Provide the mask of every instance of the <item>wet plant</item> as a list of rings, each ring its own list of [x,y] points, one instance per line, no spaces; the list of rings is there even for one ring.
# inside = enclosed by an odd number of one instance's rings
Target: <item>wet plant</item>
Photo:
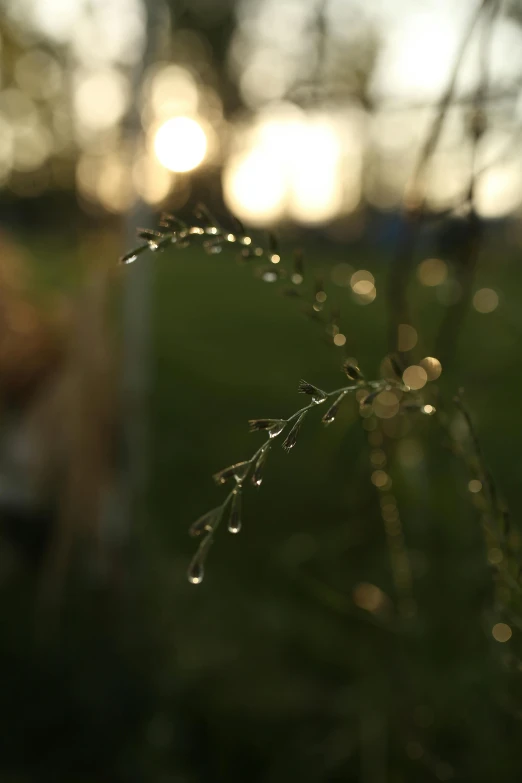
[[[191,247],[199,247],[208,254],[217,256],[223,252],[232,249],[236,251],[239,262],[253,264],[254,275],[265,283],[277,283],[281,295],[298,303],[303,314],[319,326],[324,340],[331,345],[343,345],[339,342],[340,328],[340,309],[335,305],[331,305],[322,276],[305,276],[305,266],[304,255],[301,249],[296,249],[288,257],[283,253],[277,236],[272,232],[264,232],[263,241],[257,241],[236,217],[230,217],[230,227],[225,227],[204,204],[199,204],[194,211],[193,220],[190,224],[172,214],[162,213],[157,229],[138,229],[137,238],[143,241],[120,258],[120,264],[125,266],[134,263],[146,252],[159,253],[172,248],[182,250]]]
[[[434,406],[425,404],[423,395],[404,384],[400,377],[366,380],[360,368],[346,360],[342,369],[350,384],[331,391],[325,391],[304,380],[299,381],[298,392],[309,397],[310,402],[287,417],[253,419],[248,422],[250,432],[266,434],[266,439],[250,458],[231,465],[214,474],[214,479],[218,487],[227,483],[233,486],[220,505],[207,512],[193,523],[189,529],[190,535],[201,538],[201,542],[189,566],[188,579],[193,584],[200,584],[203,579],[206,558],[218,527],[225,517],[228,521],[228,532],[235,534],[240,531],[242,524],[241,512],[243,495],[248,484],[258,489],[263,481],[265,467],[274,442],[282,438],[281,448],[288,453],[295,447],[302,427],[308,417],[317,406],[331,401],[321,420],[324,425],[332,425],[346,397],[353,395],[361,408],[370,408],[382,392],[397,392],[399,416],[416,411],[427,416],[436,412]]]

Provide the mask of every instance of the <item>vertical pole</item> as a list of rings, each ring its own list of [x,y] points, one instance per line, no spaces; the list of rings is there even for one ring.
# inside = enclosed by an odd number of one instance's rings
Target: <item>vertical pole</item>
[[[150,443],[149,407],[152,373],[151,361],[152,357],[151,346],[152,331],[151,316],[154,265],[148,257],[141,257],[126,269],[123,296],[122,406],[124,451],[123,504],[124,508],[122,533],[125,538],[131,522],[139,509],[147,487],[150,470],[151,449]],[[146,39],[143,57],[135,71],[133,88],[134,102],[127,120],[127,128],[133,149],[137,151],[140,147],[142,131],[140,108],[141,89],[147,68],[156,60],[164,49],[169,30],[169,12],[163,0],[143,0],[146,13]],[[127,215],[124,230],[125,249],[131,248],[136,241],[136,228],[150,224],[153,211],[142,201],[138,201]]]

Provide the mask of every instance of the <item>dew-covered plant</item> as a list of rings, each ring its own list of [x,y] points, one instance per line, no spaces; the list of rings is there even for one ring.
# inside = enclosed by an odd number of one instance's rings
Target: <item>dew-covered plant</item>
[[[173,247],[180,250],[198,246],[211,255],[217,255],[228,249],[237,249],[239,262],[254,263],[254,274],[266,283],[280,283],[279,290],[283,296],[298,302],[304,315],[320,326],[326,342],[336,346],[344,344],[339,336],[340,330],[340,311],[338,307],[329,305],[329,299],[322,276],[315,276],[306,288],[303,251],[295,249],[290,258],[285,258],[280,248],[278,239],[273,232],[265,232],[264,242],[256,242],[254,237],[236,217],[230,218],[234,228],[225,228],[203,203],[194,210],[194,219],[190,225],[173,214],[162,213],[157,229],[138,229],[137,236],[143,241],[120,258],[120,264],[127,265],[134,263],[146,251],[157,253]]]
[[[400,400],[398,414],[417,412],[427,415],[435,413],[434,405],[425,404],[423,397],[402,382],[397,362],[394,358],[390,365],[397,368],[397,377],[374,380],[366,380],[360,369],[348,361],[343,364],[343,370],[349,384],[340,388],[327,392],[301,379],[297,392],[309,396],[310,402],[286,418],[262,418],[249,420],[250,432],[266,434],[266,439],[250,458],[226,467],[215,474],[214,479],[217,485],[231,484],[232,488],[221,504],[207,512],[192,524],[189,531],[192,536],[201,537],[201,542],[188,568],[188,579],[194,585],[203,581],[205,562],[215,534],[224,517],[228,519],[227,526],[230,533],[237,534],[242,528],[242,499],[247,483],[258,489],[263,481],[263,472],[274,442],[283,437],[281,447],[288,453],[293,449],[305,420],[316,406],[331,401],[321,420],[325,426],[333,423],[342,405],[349,395],[355,395],[358,403],[362,408],[370,406],[382,392],[397,391]]]
[[[221,503],[197,519],[189,528],[189,534],[201,540],[188,569],[188,579],[194,585],[203,581],[206,558],[217,530],[226,517],[229,533],[237,534],[241,531],[243,498],[247,485],[258,488],[262,485],[264,469],[274,443],[280,438],[283,450],[290,452],[295,445],[300,431],[308,415],[318,405],[331,401],[322,419],[324,426],[333,423],[347,396],[354,395],[361,410],[371,411],[373,405],[379,403],[379,395],[392,392],[397,396],[396,416],[414,412],[429,416],[436,413],[436,406],[424,400],[424,395],[404,382],[405,361],[401,355],[391,353],[384,364],[386,377],[369,381],[351,359],[344,362],[343,371],[350,384],[328,392],[305,381],[299,383],[298,392],[310,396],[310,403],[288,417],[253,419],[249,421],[249,431],[265,433],[266,439],[250,458],[231,465],[216,473],[213,478],[218,485],[230,484],[232,488]],[[286,269],[276,236],[268,232],[266,244],[258,244],[237,219],[233,219],[236,225],[234,233],[223,227],[203,204],[195,210],[195,224],[189,225],[174,215],[162,214],[158,230],[140,229],[137,236],[145,241],[119,259],[125,265],[135,262],[145,251],[160,252],[172,246],[181,249],[198,245],[211,254],[216,254],[231,246],[240,246],[240,259],[261,261],[262,265],[256,268],[257,275],[266,282],[290,281],[292,288],[284,287],[282,292],[305,301],[304,312],[320,324],[329,342],[334,344],[339,331],[340,312],[336,309],[327,314],[323,312],[327,298],[321,278],[316,278],[309,298],[296,289],[304,282],[303,254],[299,251],[293,254],[291,270]],[[465,445],[451,433],[449,412],[443,408],[441,424],[450,437],[452,450],[463,460],[471,471],[487,477],[478,438],[460,395],[452,403],[464,418],[470,433],[470,445]],[[491,489],[493,481],[484,481],[484,491],[480,496],[490,518],[501,513],[502,519],[508,519],[507,511],[499,512],[498,497]],[[487,539],[491,541],[491,525],[484,524]],[[506,577],[505,560],[501,568]]]

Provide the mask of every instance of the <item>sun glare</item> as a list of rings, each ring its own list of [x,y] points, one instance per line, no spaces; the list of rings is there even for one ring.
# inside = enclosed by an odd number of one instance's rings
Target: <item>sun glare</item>
[[[229,162],[225,169],[224,178],[225,195],[230,208],[241,217],[259,225],[272,222],[286,214],[301,222],[310,224],[324,222],[336,216],[342,210],[344,194],[342,180],[342,148],[334,123],[327,118],[307,115],[289,104],[274,115],[262,117],[252,130],[249,147]]]
[[[173,172],[181,173],[190,171],[198,167],[205,158],[208,144],[206,135],[200,124],[193,119],[186,117],[176,117],[168,120],[159,127],[154,136],[154,150],[157,158],[162,166]]]

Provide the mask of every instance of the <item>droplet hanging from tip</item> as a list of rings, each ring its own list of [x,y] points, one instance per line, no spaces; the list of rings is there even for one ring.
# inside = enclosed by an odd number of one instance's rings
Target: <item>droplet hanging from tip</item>
[[[232,501],[228,525],[228,531],[233,534],[239,533],[241,529],[241,514],[242,496],[240,487],[236,487],[232,494]]]
[[[330,407],[322,418],[322,422],[326,425],[331,424],[335,419],[338,413],[341,404],[346,394],[344,391],[335,401]]]
[[[271,444],[268,441],[263,447],[257,459],[252,476],[251,480],[253,485],[257,487],[261,486],[263,478],[262,474],[266,460],[267,459]]]
[[[203,564],[197,563],[190,566],[188,572],[188,581],[192,584],[196,585],[202,583],[204,576],[204,569]]]
[[[299,432],[306,413],[302,413],[297,420],[290,431],[283,443],[282,446],[288,453],[295,445]]]

